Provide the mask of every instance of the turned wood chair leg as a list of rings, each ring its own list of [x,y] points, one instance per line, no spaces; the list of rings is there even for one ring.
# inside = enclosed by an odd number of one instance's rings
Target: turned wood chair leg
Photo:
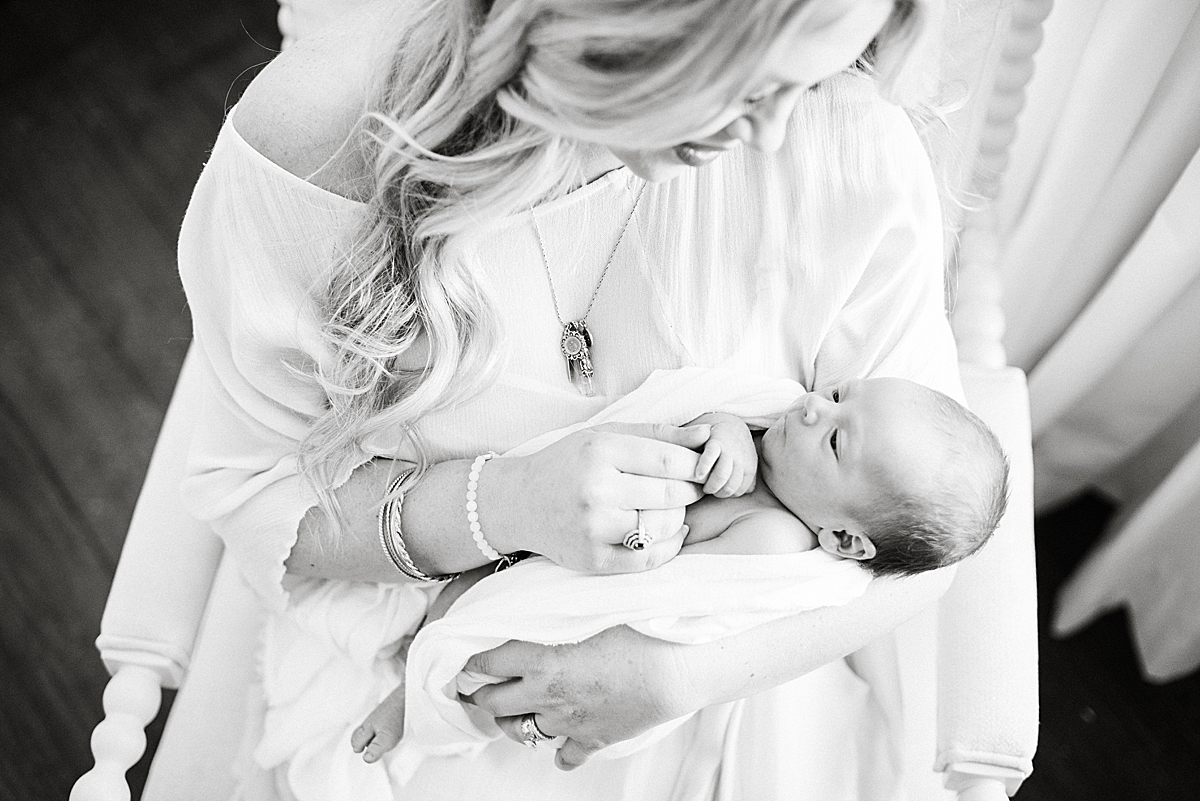
[[[161,703],[161,677],[154,669],[138,665],[123,665],[108,682],[103,695],[104,718],[93,731],[90,743],[96,764],[74,784],[69,801],[129,801],[131,794],[125,774],[145,753],[147,742],[144,728],[155,718]]]

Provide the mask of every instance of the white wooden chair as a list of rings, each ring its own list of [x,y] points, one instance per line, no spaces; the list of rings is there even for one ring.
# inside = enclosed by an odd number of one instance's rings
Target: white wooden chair
[[[1037,737],[1037,634],[1033,542],[1032,465],[1028,402],[1024,373],[1005,364],[998,279],[994,272],[995,230],[987,203],[997,192],[1045,18],[1053,0],[968,0],[946,12],[937,71],[942,82],[961,86],[968,101],[949,118],[939,162],[970,201],[948,266],[955,298],[952,317],[969,403],[997,432],[1012,461],[1012,494],[1006,520],[984,551],[961,565],[953,586],[936,607],[903,628],[912,653],[908,669],[922,689],[907,707],[909,763],[919,766],[908,789],[911,799],[930,799],[957,792],[964,801],[1005,798],[1030,774]],[[222,553],[221,543],[208,528],[183,514],[178,487],[183,468],[180,461],[203,386],[192,359],[185,362],[135,512],[103,617],[97,645],[112,678],[104,694],[105,717],[91,737],[96,766],[76,782],[71,801],[111,801],[130,798],[124,774],[145,751],[144,726],[157,715],[162,687],[179,689],[143,798],[214,800],[230,796],[234,779],[223,766],[208,763],[212,749],[194,744],[223,737],[231,764],[242,732],[221,730],[221,721],[243,720],[258,631],[252,596]],[[282,0],[280,23],[288,37],[320,23],[319,16],[299,17],[319,1],[344,6],[352,0]]]

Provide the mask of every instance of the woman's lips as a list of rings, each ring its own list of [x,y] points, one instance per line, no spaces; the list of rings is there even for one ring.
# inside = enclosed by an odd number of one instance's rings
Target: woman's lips
[[[673,147],[674,155],[684,164],[693,167],[699,167],[709,163],[725,152],[729,148],[714,148],[692,143],[684,143]]]

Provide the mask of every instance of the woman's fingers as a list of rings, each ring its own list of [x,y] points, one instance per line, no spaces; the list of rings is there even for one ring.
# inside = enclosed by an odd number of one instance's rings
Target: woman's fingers
[[[655,478],[649,476],[624,473],[616,478],[613,484],[612,495],[621,507],[630,510],[667,510],[681,508],[700,499],[703,495],[703,487],[688,480],[678,480]]]
[[[620,625],[577,643],[554,646],[542,646],[512,641],[470,658],[467,670],[517,679],[479,689],[470,700],[486,713],[493,714],[506,735],[518,743],[525,739],[520,729],[521,716],[536,712],[536,724],[544,734],[566,738],[557,759],[559,767],[569,770],[587,761],[596,751],[639,734],[696,708],[686,690],[690,683],[681,671],[680,646],[643,635]]]
[[[688,531],[687,526],[682,526],[665,537],[656,536],[648,546],[642,550],[633,550],[622,544],[612,546],[605,559],[595,572],[602,573],[628,573],[641,572],[659,567],[678,555]],[[647,524],[647,532],[652,531]]]
[[[586,763],[590,757],[601,749],[586,746],[571,738],[567,738],[563,744],[556,753],[555,760],[556,767],[565,771],[571,771]]]
[[[710,438],[711,426],[707,425],[679,426],[664,424],[640,423],[622,423],[614,422],[595,426],[593,430],[619,434],[654,440],[664,443],[690,449],[700,448]]]
[[[542,662],[545,653],[550,647],[517,640],[511,640],[489,650],[473,655],[464,666],[464,670],[501,679],[520,678],[528,674],[534,667]],[[484,686],[475,695],[490,688]],[[502,685],[490,685],[490,687],[498,687]]]
[[[604,449],[607,461],[620,472],[651,477],[689,481],[696,479],[699,454],[687,445],[650,436],[651,432],[659,430],[688,431],[677,427],[644,424],[639,426],[625,426],[620,431],[601,427],[593,430],[601,435],[597,440],[597,444]],[[701,438],[688,437],[685,442]]]
[[[478,689],[470,698],[471,703],[496,718],[499,725],[503,720],[529,712],[536,702],[529,687],[522,687],[520,681],[508,681],[503,683],[484,686]],[[513,738],[520,741],[520,736]]]

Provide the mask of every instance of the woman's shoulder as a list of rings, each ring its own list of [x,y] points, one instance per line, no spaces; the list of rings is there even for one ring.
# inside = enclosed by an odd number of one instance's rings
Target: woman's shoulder
[[[857,73],[847,73],[832,81],[810,110],[820,117],[832,136],[845,150],[852,151],[857,158],[903,159],[916,153],[923,152],[923,146],[912,117],[904,107],[882,95],[876,81],[869,76]]]
[[[780,154],[778,165],[783,177],[820,188],[827,206],[844,203],[848,208],[876,208],[887,216],[896,204],[907,205],[913,201],[913,192],[923,196],[931,189],[933,177],[929,154],[912,117],[906,109],[883,97],[872,79],[866,75],[846,74],[827,82],[809,96],[807,102],[798,107],[786,148]]]
[[[372,83],[394,50],[399,36],[401,5],[391,0],[369,3],[348,13],[281,53],[253,80],[239,101],[233,124],[241,138],[257,151],[287,171],[330,191],[358,200],[370,173],[357,147],[347,144],[366,107]]]

